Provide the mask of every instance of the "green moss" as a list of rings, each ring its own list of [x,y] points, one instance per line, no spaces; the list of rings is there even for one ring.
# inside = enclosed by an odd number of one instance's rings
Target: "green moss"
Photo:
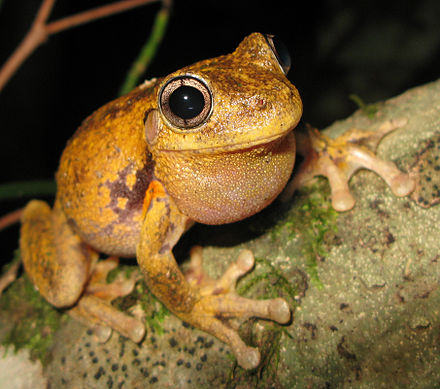
[[[65,315],[55,309],[40,296],[25,274],[7,288],[0,298],[0,310],[6,313],[9,323],[9,329],[6,334],[2,337],[2,345],[11,346],[17,351],[23,348],[28,348],[32,359],[39,359],[44,364],[48,362],[50,358],[49,350],[52,345],[54,332],[60,327],[62,321],[67,320],[67,315]]]
[[[126,279],[130,279],[134,271],[137,271],[138,267],[133,265],[125,265],[119,264],[117,267],[109,272],[106,279],[107,283],[111,283],[116,280],[116,278],[119,274],[123,273]]]
[[[379,109],[379,104],[367,104],[358,96],[354,94],[350,94],[349,97],[364,113],[366,115],[371,119],[374,118]]]
[[[283,334],[283,330],[281,326],[268,322],[264,324],[264,330],[256,334],[252,329],[252,324],[245,325],[245,331],[241,330],[240,334],[247,343],[258,347],[261,354],[261,361],[258,367],[252,370],[246,370],[240,367],[236,363],[232,370],[228,381],[225,388],[235,388],[239,387],[248,388],[279,388],[281,387],[277,377],[279,373],[278,368],[280,357],[280,345],[282,341]]]
[[[115,306],[122,311],[128,310],[130,306],[139,303],[146,315],[145,322],[152,331],[158,334],[163,334],[164,332],[162,326],[163,321],[170,313],[170,312],[163,303],[154,296],[149,290],[144,280],[142,279],[136,283],[134,291],[129,295],[115,300]]]
[[[145,320],[146,323],[151,330],[158,334],[163,334],[162,324],[164,320],[170,313],[163,303],[158,300],[149,290],[144,280],[140,279],[136,284],[133,292],[126,296],[116,299],[113,304],[117,308],[122,311],[126,311],[130,309],[130,307],[136,304],[140,304],[146,315]],[[133,271],[138,271],[138,267],[133,265],[120,265],[109,273],[107,277],[107,282],[112,282],[116,279],[117,275],[122,272],[127,279],[131,278]]]
[[[289,303],[295,303],[295,296],[298,292],[295,282],[290,281],[276,268],[267,259],[255,258],[256,268],[245,277],[240,280],[238,284],[237,291],[240,295],[251,295],[254,297],[267,299],[279,297],[283,297],[287,299]]]
[[[226,385],[227,388],[244,387],[254,388],[261,387],[268,388],[275,387],[279,387],[277,380],[280,352],[283,336],[290,336],[284,326],[278,324],[270,321],[260,320],[254,318],[246,321],[240,328],[239,332],[242,339],[248,344],[259,349],[261,356],[261,361],[258,367],[253,370],[246,370],[235,364],[228,381]],[[255,270],[239,282],[237,290],[240,295],[251,295],[258,298],[267,299],[271,298],[282,297],[286,299],[293,310],[297,304],[295,297],[299,292],[303,285],[302,278],[298,272],[299,279],[296,279],[294,275],[289,274],[290,281],[276,268],[268,261],[257,257]],[[259,324],[258,329],[254,324],[258,320]],[[231,357],[235,360],[231,353]]]
[[[328,255],[325,242],[326,234],[338,232],[336,222],[338,213],[332,208],[330,196],[320,191],[314,191],[309,194],[307,202],[300,208],[301,219],[304,224],[304,228],[299,230],[304,238],[303,247],[303,252],[307,259],[307,264],[308,272],[313,283],[321,289],[323,285],[319,278],[317,266],[317,259]]]
[[[164,319],[169,316],[170,312],[162,302],[160,301],[147,289],[143,294],[143,295],[140,299],[141,305],[146,314],[145,320],[150,329],[156,333],[160,335],[164,333],[162,326]],[[141,283],[144,284],[144,288],[146,288],[144,282]]]
[[[322,288],[322,283],[319,278],[318,271],[318,259],[325,257],[327,254],[327,246],[326,242],[331,235],[337,233],[337,222],[338,212],[332,208],[330,194],[327,183],[325,179],[318,179],[316,183],[300,190],[296,196],[293,205],[286,215],[286,219],[278,223],[273,230],[271,235],[273,239],[288,239],[298,238],[302,246],[302,254],[306,259],[307,272],[313,284],[318,288]]]
[[[254,319],[249,319],[239,329],[241,338],[248,344],[258,348],[261,354],[261,362],[257,368],[251,371],[243,369],[235,364],[226,387],[233,388],[240,386],[245,387],[277,387],[277,382],[278,365],[280,357],[280,348],[283,336],[290,336],[282,325],[270,321]],[[304,281],[300,273],[286,276],[266,259],[256,258],[256,268],[238,282],[237,291],[240,295],[249,296],[260,299],[266,299],[282,297],[288,301],[290,307],[294,309],[297,304],[295,297],[303,287]],[[254,324],[258,320],[259,324],[258,329]]]

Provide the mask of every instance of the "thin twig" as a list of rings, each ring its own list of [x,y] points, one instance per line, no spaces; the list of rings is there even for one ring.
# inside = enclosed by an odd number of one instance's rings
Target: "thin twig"
[[[38,11],[33,24],[44,24],[48,18],[51,12],[56,0],[44,0]]]
[[[23,212],[23,208],[19,208],[21,209],[16,210],[5,215],[0,218],[0,231],[18,222],[19,222],[20,219]]]
[[[3,290],[4,290],[17,278],[18,270],[21,264],[21,260],[17,260],[15,263],[11,264],[10,268],[3,274],[0,277],[0,295],[2,294]]]
[[[49,34],[54,34],[60,31],[102,18],[110,16],[116,13],[122,12],[148,3],[160,1],[158,0],[125,0],[119,2],[88,10],[87,11],[70,16],[64,18],[47,24],[46,29]]]
[[[26,36],[6,62],[0,71],[0,91],[28,56],[35,50],[35,48],[45,41],[47,37],[44,24],[54,4],[54,0],[44,0],[38,11],[33,23]]]
[[[142,48],[137,58],[133,63],[119,92],[119,95],[123,95],[127,93],[135,87],[151,62],[164,36],[168,22],[172,4],[172,0],[162,0],[162,7],[156,15],[151,33],[147,41]]]
[[[93,9],[46,24],[48,18],[56,0],[44,0],[41,5],[30,29],[23,40],[19,45],[0,70],[0,92],[27,57],[41,44],[51,35],[70,28],[104,17],[131,9],[149,3],[159,1],[157,0],[122,0],[112,4]]]

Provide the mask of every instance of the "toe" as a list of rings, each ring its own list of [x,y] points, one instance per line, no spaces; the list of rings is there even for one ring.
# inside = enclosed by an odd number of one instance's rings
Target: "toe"
[[[235,355],[237,359],[237,362],[242,368],[247,369],[252,369],[256,368],[259,364],[261,359],[259,350],[256,348],[246,346],[241,350],[235,352]]]
[[[240,253],[236,262],[237,265],[242,272],[242,274],[244,274],[250,271],[254,265],[254,257],[252,251],[248,250],[242,250]]]
[[[291,312],[288,304],[284,299],[280,298],[275,298],[277,299],[272,300],[269,306],[269,314],[271,319],[278,322],[278,323],[283,324],[287,323],[289,321],[291,317]]]
[[[112,328],[121,334],[137,343],[141,341],[145,334],[145,327],[139,320],[118,310],[109,304],[94,296],[90,296],[86,295],[81,298],[76,306],[69,311],[75,317],[79,316],[83,318],[83,321],[86,321],[97,326]]]
[[[98,342],[100,343],[104,343],[108,341],[112,333],[112,329],[110,327],[101,325],[97,325],[93,327],[93,335],[96,336]]]
[[[407,174],[402,173],[398,175],[392,180],[392,181],[390,185],[393,192],[396,196],[401,197],[407,196],[409,194],[414,190],[415,186],[415,180],[412,178]]]
[[[230,346],[232,351],[236,358],[239,365],[245,369],[251,369],[256,368],[259,364],[261,359],[259,350],[253,347],[247,346],[240,337],[237,332],[226,326],[217,319],[211,319],[209,325],[209,329],[211,333]]]
[[[353,208],[355,204],[355,200],[349,191],[348,191],[342,190],[344,191],[336,191],[332,192],[332,200],[331,198],[333,208],[337,211],[342,212],[347,211]]]
[[[253,268],[254,264],[254,256],[250,250],[243,250],[239,255],[237,261],[231,263],[225,272],[222,276],[217,282],[217,290],[229,291],[231,292],[235,290],[235,286],[238,279],[247,273]]]
[[[208,281],[208,283],[210,279],[205,273],[203,267],[203,251],[202,247],[198,246],[193,246],[190,251],[190,263],[188,268],[184,274],[186,279],[191,285],[195,286],[199,286]]]

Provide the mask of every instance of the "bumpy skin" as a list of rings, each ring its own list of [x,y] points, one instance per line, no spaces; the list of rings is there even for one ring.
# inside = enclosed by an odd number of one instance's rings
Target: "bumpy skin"
[[[234,293],[235,280],[253,267],[253,256],[245,251],[218,282],[206,278],[200,268],[200,255],[196,253],[188,281],[178,268],[171,250],[180,237],[195,221],[210,224],[222,224],[242,219],[257,212],[272,202],[285,186],[292,171],[295,157],[295,141],[291,132],[301,118],[302,106],[298,91],[286,78],[274,53],[263,35],[256,33],[244,39],[234,53],[194,64],[161,79],[145,83],[126,95],[106,105],[87,118],[68,143],[62,155],[57,175],[57,195],[53,211],[41,201],[31,201],[26,208],[22,219],[21,250],[25,269],[43,296],[55,306],[69,308],[71,313],[101,327],[111,327],[136,341],[141,340],[144,331],[142,323],[113,309],[101,286],[98,297],[95,285],[97,252],[119,256],[135,256],[150,288],[169,308],[184,320],[216,336],[230,345],[240,365],[246,368],[257,367],[260,358],[258,350],[244,345],[237,333],[219,318],[258,316],[284,323],[290,319],[290,309],[283,299],[256,301],[244,299]],[[183,129],[172,125],[159,106],[161,87],[176,76],[191,76],[205,82],[212,95],[212,108],[206,120],[195,128]]]
[[[151,290],[173,312],[187,322],[218,337],[231,347],[239,364],[245,368],[255,368],[261,359],[258,350],[245,345],[236,332],[228,324],[228,319],[254,316],[286,323],[290,318],[290,309],[284,299],[258,300],[244,299],[235,293],[235,280],[252,269],[253,254],[245,250],[219,280],[212,280],[203,273],[200,247],[193,250],[191,267],[186,277],[180,272],[171,250],[181,236],[193,223],[220,224],[240,220],[257,212],[272,202],[284,188],[291,174],[295,158],[295,138],[292,132],[301,117],[302,105],[298,92],[285,76],[276,55],[263,35],[254,33],[243,40],[232,54],[200,62],[177,71],[162,79],[147,82],[126,95],[106,105],[87,118],[71,139],[63,152],[57,174],[58,190],[53,210],[43,202],[34,200],[28,204],[23,214],[20,244],[24,266],[31,279],[45,298],[57,307],[68,308],[71,315],[96,327],[103,340],[114,329],[138,342],[144,335],[143,323],[114,309],[111,300],[130,291],[135,280],[120,281],[107,285],[102,281],[109,269],[115,265],[115,259],[97,263],[98,252],[116,256],[135,256]],[[332,141],[311,130],[307,141],[299,137],[300,150],[306,154],[306,163],[283,195],[288,199],[296,187],[318,174],[327,176],[334,190],[335,206],[342,211],[354,205],[348,190],[347,181],[357,169],[364,167],[374,170],[383,176],[399,196],[412,191],[413,181],[390,164],[380,161],[370,151],[352,144],[367,140],[375,146],[385,134],[402,124],[385,124],[379,135],[354,131],[339,140]],[[161,89],[177,77],[191,77],[204,83],[212,97],[212,106],[205,119],[190,129],[175,126],[161,104]]]

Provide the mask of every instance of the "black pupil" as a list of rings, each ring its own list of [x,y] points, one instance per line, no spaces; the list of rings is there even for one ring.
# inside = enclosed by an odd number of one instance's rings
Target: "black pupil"
[[[172,112],[177,116],[183,119],[191,119],[195,117],[201,113],[203,109],[205,104],[203,95],[197,88],[190,86],[181,86],[174,91],[173,91],[169,98],[169,105]]]

